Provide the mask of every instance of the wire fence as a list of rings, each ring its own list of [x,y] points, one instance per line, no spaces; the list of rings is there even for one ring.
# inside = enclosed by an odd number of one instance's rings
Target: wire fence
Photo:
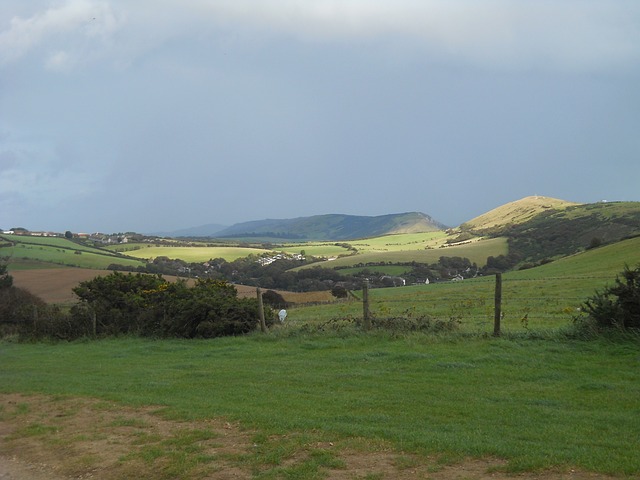
[[[460,328],[467,331],[494,332],[496,319],[496,282],[494,277],[408,287],[375,288],[370,290],[366,310],[361,299],[349,301],[336,311],[336,307],[327,307],[329,313],[336,317],[343,315],[363,315],[363,311],[368,311],[373,318],[430,317],[459,322]],[[555,329],[570,325],[583,314],[585,301],[598,289],[611,282],[611,278],[597,275],[577,275],[569,277],[521,278],[502,279],[499,318],[501,331],[546,330]]]

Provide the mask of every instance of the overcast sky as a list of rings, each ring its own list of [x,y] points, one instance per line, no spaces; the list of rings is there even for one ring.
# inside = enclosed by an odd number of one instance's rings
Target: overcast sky
[[[421,211],[452,227],[505,203],[535,194],[584,203],[605,200],[640,200],[640,0],[626,0],[2,0],[0,7],[0,228],[85,232],[166,231],[212,223],[230,224],[267,218],[290,218],[330,213],[373,215]]]

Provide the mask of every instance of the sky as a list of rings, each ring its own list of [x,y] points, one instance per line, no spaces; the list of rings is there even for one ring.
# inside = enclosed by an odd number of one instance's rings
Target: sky
[[[583,203],[640,199],[640,0],[3,0],[0,4],[0,228],[84,232],[165,232],[212,223],[226,225],[269,218],[292,218],[333,213],[373,216],[418,211],[452,227],[508,202],[535,194]]]

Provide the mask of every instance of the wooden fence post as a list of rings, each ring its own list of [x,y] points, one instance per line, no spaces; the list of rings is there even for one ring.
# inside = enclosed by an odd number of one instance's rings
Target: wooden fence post
[[[37,335],[38,321],[38,309],[37,305],[34,304],[33,307],[33,327],[34,335]]]
[[[497,272],[496,277],[495,289],[494,318],[494,330],[493,335],[497,337],[501,335],[501,324],[500,326],[502,311],[501,313],[502,291],[502,274]]]
[[[371,326],[369,304],[368,287],[369,287],[367,278],[363,283],[363,318],[364,330],[366,331],[370,330]]]
[[[260,324],[261,331],[264,333],[268,332],[267,331],[264,312],[263,302],[261,289],[257,286],[256,290],[258,305]]]

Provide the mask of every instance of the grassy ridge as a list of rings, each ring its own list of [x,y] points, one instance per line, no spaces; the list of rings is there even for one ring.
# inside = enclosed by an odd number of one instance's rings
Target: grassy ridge
[[[491,229],[503,228],[508,225],[524,223],[533,218],[539,214],[550,211],[560,211],[570,206],[576,205],[575,203],[553,198],[541,196],[530,196],[500,206],[496,208],[462,224],[460,228],[466,230],[483,231]]]
[[[47,264],[62,265],[93,269],[105,269],[110,265],[115,263],[135,267],[144,264],[137,260],[125,257],[117,253],[76,243],[68,239],[54,237],[10,236],[2,235],[0,239],[0,257],[9,257],[9,269],[32,268],[38,263],[50,268]]]
[[[451,458],[491,456],[508,460],[511,472],[550,468],[579,468],[603,473],[640,475],[640,386],[637,369],[637,343],[532,341],[495,339],[438,342],[418,334],[395,340],[384,336],[284,336],[272,335],[202,341],[149,341],[126,339],[59,345],[1,344],[0,391],[97,397],[136,406],[162,405],[166,416],[178,419],[204,419],[223,415],[264,431],[266,435],[302,432],[333,440],[354,436],[391,442],[396,448],[422,454],[445,454]]]
[[[621,272],[626,264],[632,266],[640,263],[640,237],[595,249],[590,250],[535,268],[503,274],[503,330],[513,332],[555,329],[570,324],[584,300],[607,283],[612,283],[617,274]],[[371,290],[369,295],[372,313],[381,317],[403,315],[428,315],[439,319],[460,318],[461,329],[466,332],[492,332],[493,324],[495,278],[491,276],[452,282]],[[352,300],[329,305],[298,307],[290,311],[290,321],[302,323],[323,323],[335,318],[363,315],[361,302]]]

